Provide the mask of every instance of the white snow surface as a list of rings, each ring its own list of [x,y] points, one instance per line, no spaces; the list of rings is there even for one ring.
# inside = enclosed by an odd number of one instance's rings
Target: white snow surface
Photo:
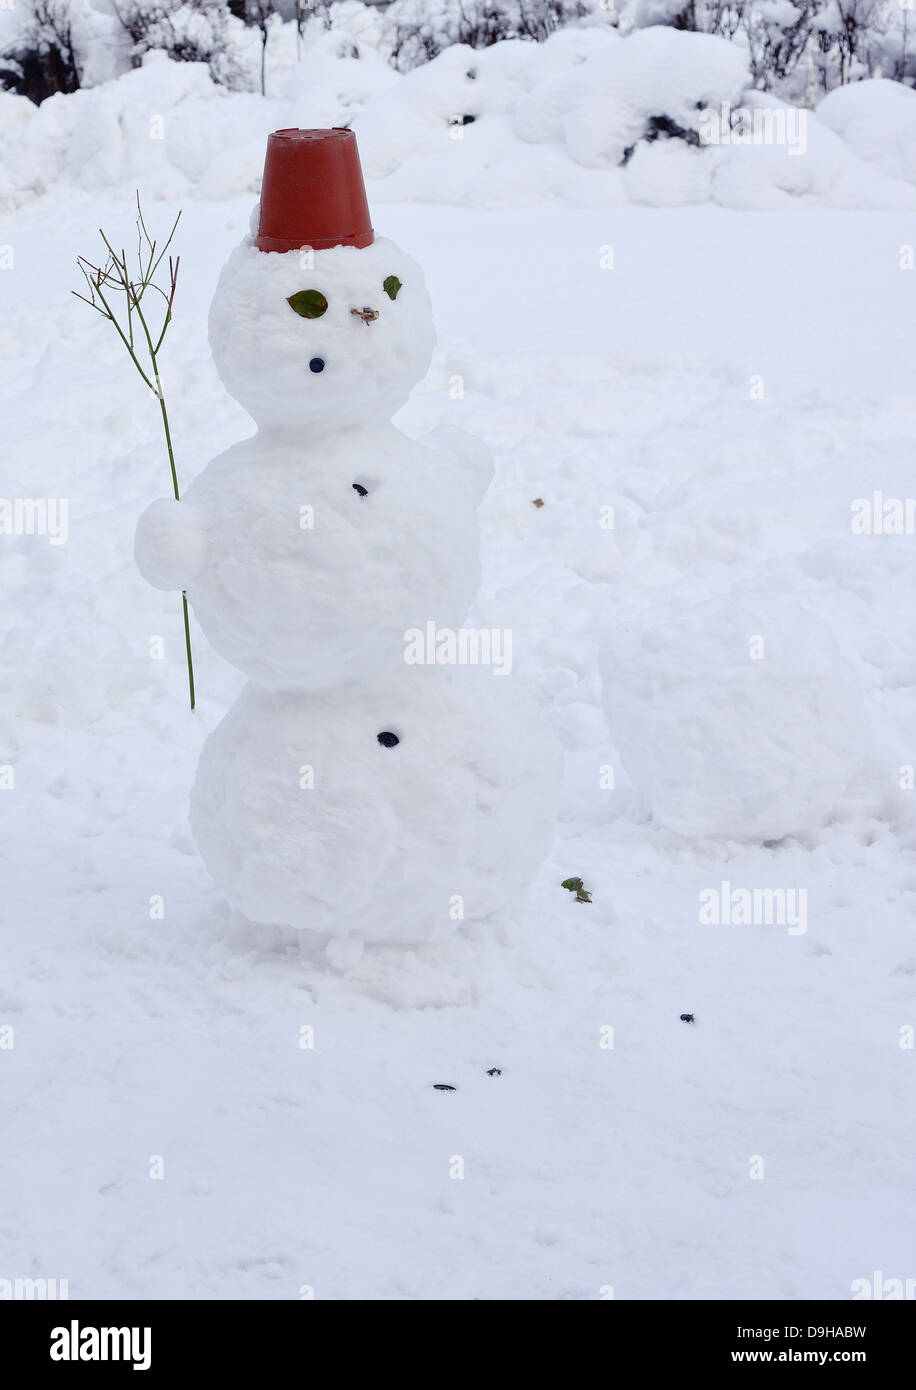
[[[69,1278],[71,1297],[296,1298],[572,1300],[650,1298],[848,1298],[855,1278],[913,1275],[912,1065],[900,1033],[913,1019],[916,818],[906,770],[914,764],[913,535],[854,534],[849,515],[855,499],[909,495],[916,421],[910,342],[916,275],[900,267],[913,219],[896,211],[736,212],[713,207],[472,211],[417,203],[374,208],[374,222],[423,266],[440,333],[432,368],[395,422],[413,437],[445,424],[479,435],[496,457],[496,479],[481,508],[482,585],[471,621],[513,630],[513,681],[534,691],[566,754],[557,838],[533,889],[484,924],[467,923],[443,942],[318,953],[300,932],[256,929],[233,917],[192,844],[186,802],[203,742],[238,696],[244,679],[193,629],[200,706],[189,714],[177,596],[148,588],[133,564],[136,517],[168,486],[158,413],[108,326],[72,297],[75,254],[96,252],[98,226],[130,245],[133,189],[108,196],[66,185],[0,219],[15,265],[1,273],[6,497],[69,499],[67,544],[38,533],[0,537],[6,601],[0,677],[5,862],[0,1012],[5,1144],[2,1275]],[[648,817],[652,790],[604,717],[597,654],[621,625],[650,616],[672,634],[679,667],[663,673],[665,712],[695,710],[715,678],[690,660],[679,627],[733,596],[745,607],[802,608],[828,657],[824,677],[856,697],[804,752],[811,787],[822,789],[821,750],[831,755],[830,792],[805,810],[806,827],[777,841],[685,834]],[[163,368],[182,486],[252,426],[221,385],[207,347],[206,316],[221,265],[245,232],[251,195],[215,202],[202,189],[180,223],[181,277]],[[699,924],[698,895],[721,886],[807,891],[807,928]],[[778,710],[742,709],[749,735],[794,707],[784,668]],[[640,664],[617,698],[649,703],[654,697]],[[152,229],[169,226],[177,205],[147,199]],[[594,900],[578,905],[560,882],[580,875]],[[841,726],[847,729],[849,779],[840,789]],[[808,653],[798,650],[801,692],[813,677]],[[720,661],[719,628],[703,648]]]

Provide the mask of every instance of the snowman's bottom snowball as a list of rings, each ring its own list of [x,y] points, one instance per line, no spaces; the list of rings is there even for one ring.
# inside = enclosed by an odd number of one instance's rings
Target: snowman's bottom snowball
[[[269,692],[250,684],[204,746],[191,799],[192,830],[209,871],[239,911],[252,920],[341,935],[352,931],[373,942],[420,942],[438,932],[490,914],[515,901],[536,874],[553,838],[562,760],[559,746],[535,705],[510,676],[494,676],[489,668],[407,666],[380,680],[316,694]],[[393,733],[399,742],[390,747],[378,741],[379,733]]]

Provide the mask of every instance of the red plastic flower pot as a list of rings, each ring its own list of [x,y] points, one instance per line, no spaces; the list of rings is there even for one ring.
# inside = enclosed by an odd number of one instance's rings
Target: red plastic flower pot
[[[259,229],[254,242],[262,252],[286,252],[308,247],[318,250],[340,245],[366,247],[374,240],[355,134],[346,128],[323,129],[283,129],[269,134],[262,182]]]

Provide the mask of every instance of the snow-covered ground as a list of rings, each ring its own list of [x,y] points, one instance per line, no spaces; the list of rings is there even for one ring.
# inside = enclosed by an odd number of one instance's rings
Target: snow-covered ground
[[[855,1278],[914,1276],[913,1053],[899,1031],[916,1022],[916,819],[899,768],[914,762],[914,536],[853,535],[849,508],[856,497],[909,495],[916,425],[911,343],[916,273],[898,268],[915,229],[906,212],[730,212],[719,208],[470,210],[394,203],[376,209],[376,230],[397,239],[426,268],[441,337],[433,370],[400,418],[411,434],[447,420],[479,433],[497,454],[498,478],[482,509],[484,578],[476,620],[514,631],[514,676],[536,689],[565,747],[568,771],[555,846],[535,888],[511,915],[438,947],[368,949],[360,962],[335,969],[292,933],[264,933],[233,919],[197,856],[186,825],[187,796],[201,745],[243,683],[194,630],[200,708],[188,713],[178,604],[141,582],[131,553],[137,514],[168,485],[156,411],[106,325],[70,296],[76,254],[96,251],[98,225],[126,242],[132,223],[129,197],[53,193],[0,220],[0,244],[14,247],[14,268],[3,272],[4,496],[69,498],[69,539],[4,536],[0,762],[13,768],[14,787],[3,790],[4,892],[0,1021],[4,1138],[0,1275],[68,1278],[71,1297],[279,1298],[475,1299],[712,1298],[848,1298]],[[659,664],[621,671],[624,743],[604,721],[596,657],[606,638],[726,597],[806,613],[837,645],[822,675],[852,689],[858,721],[842,746],[852,780],[819,829],[770,843],[682,837],[650,817],[654,787],[631,786],[625,771],[677,762],[678,740],[650,715],[686,688],[715,689],[715,673]],[[251,198],[185,203],[177,316],[164,364],[182,480],[251,426],[218,383],[206,348],[205,313],[220,266],[247,224]],[[726,880],[736,887],[807,890],[807,927],[700,925],[697,895]],[[558,885],[575,874],[595,896],[583,906]],[[772,725],[795,718],[789,677]],[[148,202],[149,223],[163,229],[175,207]]]

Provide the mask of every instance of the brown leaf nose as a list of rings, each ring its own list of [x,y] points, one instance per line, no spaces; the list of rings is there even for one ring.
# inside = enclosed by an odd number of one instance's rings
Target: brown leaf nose
[[[362,308],[351,308],[351,314],[356,315],[367,325],[375,320],[379,318],[379,311],[365,306]]]

